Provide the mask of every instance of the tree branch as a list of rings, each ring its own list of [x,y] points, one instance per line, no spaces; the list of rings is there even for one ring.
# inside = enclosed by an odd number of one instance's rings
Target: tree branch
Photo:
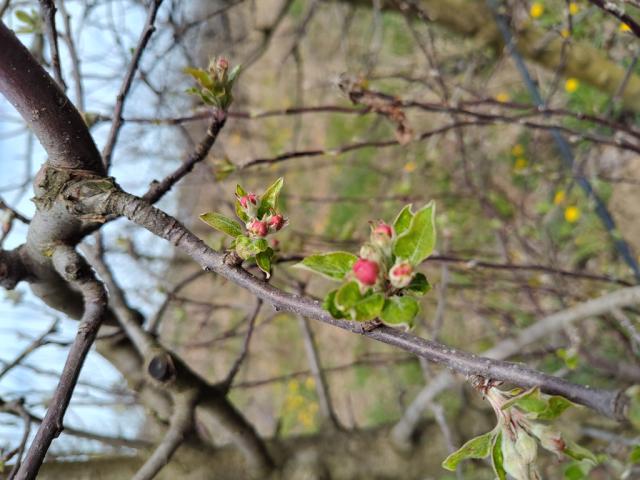
[[[16,479],[23,480],[35,478],[53,439],[59,435],[63,428],[63,418],[74,390],[81,369],[87,354],[97,334],[106,311],[107,298],[103,285],[97,281],[91,270],[82,257],[75,252],[70,246],[58,246],[53,254],[53,262],[55,267],[65,280],[74,284],[81,291],[84,302],[84,313],[78,329],[77,335],[71,347],[57,387],[54,393],[44,418],[32,442],[24,462],[17,473]]]
[[[609,391],[573,384],[565,380],[530,369],[517,364],[484,358],[431,341],[388,327],[381,327],[371,331],[363,331],[362,325],[355,322],[335,319],[323,309],[317,301],[284,292],[258,279],[236,265],[225,263],[226,256],[211,249],[174,218],[131,194],[120,191],[113,191],[96,197],[82,207],[92,211],[98,210],[106,214],[122,215],[172,244],[190,256],[204,268],[216,272],[281,310],[308,317],[389,344],[420,356],[434,363],[440,364],[464,375],[478,375],[496,380],[506,381],[525,388],[537,386],[546,393],[560,395],[572,401],[589,407],[606,416],[620,420],[626,420],[625,396],[619,391]],[[640,295],[640,290],[627,289],[627,295]]]
[[[11,31],[0,20],[0,91],[17,110],[38,138],[48,155],[48,161],[52,167],[89,170],[98,173],[104,173],[99,153],[83,119],[68,98],[44,69]]]

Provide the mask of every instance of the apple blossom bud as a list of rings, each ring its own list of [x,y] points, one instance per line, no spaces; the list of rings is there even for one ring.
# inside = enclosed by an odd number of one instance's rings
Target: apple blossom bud
[[[373,261],[361,258],[360,258],[353,264],[353,271],[358,281],[364,285],[371,286],[375,284],[377,280],[379,269],[379,267],[377,263]]]
[[[388,250],[391,246],[393,235],[394,235],[393,228],[389,225],[383,222],[379,222],[375,227],[372,227],[371,242],[384,250]]]
[[[533,423],[531,427],[531,431],[540,441],[541,446],[547,450],[552,452],[561,457],[566,447],[566,444],[559,432],[548,426],[537,423]]]
[[[518,430],[517,438],[515,443],[515,447],[518,452],[523,460],[524,463],[531,464],[536,460],[537,456],[537,443],[535,439],[527,433],[523,429]]]
[[[280,214],[275,214],[277,215],[273,215],[269,218],[268,218],[267,222],[270,228],[275,229],[273,230],[278,231],[284,226],[285,222],[285,221],[284,217]]]
[[[376,263],[381,263],[383,259],[379,248],[376,247],[370,243],[365,243],[360,249],[360,258],[372,261]]]
[[[220,70],[222,71],[226,71],[228,69],[229,65],[229,64],[228,60],[224,57],[219,57],[216,63],[216,67]]]
[[[243,196],[239,198],[239,200],[243,208],[248,208],[250,204],[255,205],[257,205],[257,197],[254,193],[250,193],[248,194]]]
[[[251,234],[262,237],[266,236],[268,232],[268,227],[266,222],[254,219],[247,224],[247,228]]]
[[[396,288],[403,288],[409,285],[414,275],[413,266],[409,263],[405,261],[402,261],[395,264],[390,270],[389,275],[389,279],[392,286]]]

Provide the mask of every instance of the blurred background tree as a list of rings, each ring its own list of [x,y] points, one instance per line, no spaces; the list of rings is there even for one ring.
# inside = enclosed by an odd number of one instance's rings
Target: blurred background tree
[[[322,298],[334,284],[291,266],[306,255],[337,250],[356,252],[369,235],[369,221],[391,221],[404,205],[436,201],[438,238],[435,252],[421,267],[434,288],[423,298],[415,334],[469,352],[516,361],[571,383],[620,392],[640,381],[640,339],[637,304],[640,187],[640,153],[639,5],[634,1],[418,1],[222,0],[214,1],[2,1],[0,17],[60,85],[82,115],[120,188],[158,203],[217,251],[230,246],[225,237],[198,220],[200,213],[215,210],[233,218],[236,184],[258,193],[280,176],[286,180],[279,202],[290,223],[277,237],[275,266],[269,284],[296,295]],[[211,274],[165,242],[123,218],[101,226],[100,237],[85,235],[82,249],[110,293],[110,307],[127,334],[106,325],[82,371],[59,438],[53,442],[38,478],[167,478],[456,478],[494,478],[490,466],[480,461],[460,463],[456,474],[440,468],[441,461],[470,438],[491,430],[496,420],[488,402],[464,380],[411,353],[273,307],[219,274]],[[25,283],[4,292],[0,337],[0,464],[8,476],[23,458],[49,405],[82,309],[72,309],[66,296],[47,308]],[[0,240],[6,252],[24,243],[35,210],[30,186],[48,154],[9,102],[2,100],[0,131]],[[585,408],[570,409],[553,427],[595,452],[599,463],[563,461],[541,452],[537,462],[542,478],[636,478],[639,440],[633,428]],[[233,91],[234,101],[223,120],[185,90],[195,84],[183,69],[204,67],[220,54],[242,69]],[[209,402],[191,399],[196,415],[164,457],[155,448],[177,422],[175,413],[193,384]],[[144,341],[154,353],[168,352],[180,379],[170,387],[146,377]],[[604,300],[574,316],[553,316],[595,299]],[[608,294],[633,292],[612,303]],[[27,121],[39,122],[37,109]]]

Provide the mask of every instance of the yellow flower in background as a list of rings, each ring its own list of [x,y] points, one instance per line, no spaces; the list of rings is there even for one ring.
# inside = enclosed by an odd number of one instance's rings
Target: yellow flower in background
[[[571,2],[569,5],[569,12],[571,15],[575,15],[579,12],[580,8],[578,4],[575,2]]]
[[[309,390],[313,390],[315,387],[315,381],[313,377],[308,377],[305,381],[305,387]]]
[[[566,221],[570,223],[574,223],[577,222],[580,217],[581,213],[578,207],[574,206],[570,206],[565,209],[564,216]]]
[[[519,157],[523,155],[524,153],[524,148],[521,144],[517,144],[513,146],[511,150],[511,154],[515,157]]]
[[[622,32],[629,32],[631,31],[631,27],[629,25],[625,23],[621,23],[619,26],[619,31]]]
[[[578,89],[579,85],[579,81],[575,78],[568,78],[565,83],[565,89],[568,93],[572,93],[576,91]]]
[[[562,29],[560,32],[561,37],[566,39],[570,37],[571,33],[568,29]]]
[[[510,100],[510,96],[508,93],[504,92],[499,92],[495,97],[495,98],[497,101],[502,103],[507,102]]]
[[[531,5],[530,9],[530,13],[531,17],[536,18],[540,17],[543,14],[544,10],[544,6],[539,2],[535,2]]]
[[[514,171],[519,172],[527,168],[528,164],[528,162],[526,158],[520,157],[515,160],[514,165],[513,167]]]
[[[406,163],[403,168],[404,172],[409,173],[410,173],[416,170],[417,166],[415,162],[411,161],[410,161]]]
[[[566,198],[566,195],[564,190],[559,190],[555,193],[553,201],[554,205],[558,205],[563,204]]]

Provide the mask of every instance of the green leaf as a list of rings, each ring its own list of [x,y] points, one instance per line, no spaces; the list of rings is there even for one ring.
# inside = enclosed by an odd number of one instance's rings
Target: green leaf
[[[235,247],[236,251],[241,258],[247,259],[267,250],[269,248],[267,240],[263,238],[252,238],[242,235],[235,238]]]
[[[325,298],[323,304],[323,308],[331,314],[333,318],[339,319],[346,317],[341,310],[339,310],[335,304],[335,297],[338,289],[329,292]]]
[[[345,312],[354,307],[356,303],[363,299],[358,285],[356,281],[351,281],[344,284],[337,290],[334,301],[337,308],[342,311]]]
[[[592,452],[585,448],[571,441],[566,441],[566,444],[563,453],[567,456],[575,460],[581,461],[584,460],[590,462],[594,465],[598,463],[598,459]]]
[[[183,72],[191,76],[201,85],[206,88],[212,88],[213,82],[209,74],[205,71],[201,69],[190,67],[183,68]]]
[[[241,65],[237,65],[229,72],[228,77],[228,81],[230,86],[232,86],[241,71]]]
[[[583,480],[588,478],[588,474],[590,469],[590,466],[585,465],[581,462],[573,462],[567,466],[564,470],[564,480]]]
[[[395,220],[393,225],[395,233],[398,237],[402,233],[409,228],[412,219],[414,215],[412,211],[412,207],[410,203],[404,207],[397,216]]]
[[[236,186],[236,195],[240,197],[241,197],[247,194],[247,193],[238,183]]]
[[[455,471],[458,465],[462,460],[470,458],[477,459],[486,458],[491,452],[493,438],[496,434],[495,431],[491,431],[474,438],[465,443],[460,449],[450,455],[443,461],[442,466],[444,468],[451,471]]]
[[[360,301],[353,306],[352,319],[359,321],[367,321],[375,319],[381,314],[385,301],[383,295],[378,293],[373,293],[366,296]]]
[[[331,253],[311,255],[305,258],[294,267],[307,269],[313,271],[333,280],[342,280],[352,268],[358,257],[348,252],[331,252]]]
[[[411,282],[405,289],[417,293],[421,296],[431,290],[431,286],[424,274],[418,272],[414,276],[411,281]]]
[[[284,180],[283,177],[280,177],[265,191],[261,198],[261,202],[258,211],[258,218],[260,219],[267,213],[273,210],[274,212],[277,208],[277,204],[280,191],[282,188]]]
[[[497,480],[507,480],[507,475],[506,471],[503,466],[504,460],[502,449],[502,430],[493,438],[492,453],[491,452],[492,460],[492,464],[494,472],[496,476]]]
[[[567,409],[574,405],[573,403],[561,396],[547,396],[542,394],[537,386],[515,396],[505,403],[502,407],[503,410],[515,405],[526,412],[534,414],[536,419],[543,420],[552,420],[558,417]]]
[[[22,22],[27,23],[30,25],[33,25],[33,21],[28,13],[23,10],[16,10],[16,18]]]
[[[561,396],[551,396],[548,400],[546,409],[537,415],[537,419],[542,420],[552,420],[558,417],[566,410],[574,405],[571,401],[568,400]]]
[[[417,265],[430,255],[434,249],[436,240],[435,221],[435,204],[431,202],[417,212],[411,220],[409,227],[400,234],[396,239],[394,245],[394,252],[397,257],[405,259],[413,265]]]
[[[216,212],[209,212],[200,215],[200,219],[212,227],[224,233],[233,237],[237,237],[243,233],[242,226],[236,221]]]
[[[270,278],[271,274],[271,262],[274,253],[273,249],[269,247],[264,251],[259,253],[255,255],[256,263],[261,270],[265,273],[267,278]]]
[[[420,306],[415,298],[407,296],[394,296],[385,300],[383,309],[380,317],[383,322],[390,326],[396,326],[405,325],[411,329],[414,325],[414,319],[420,310]]]

